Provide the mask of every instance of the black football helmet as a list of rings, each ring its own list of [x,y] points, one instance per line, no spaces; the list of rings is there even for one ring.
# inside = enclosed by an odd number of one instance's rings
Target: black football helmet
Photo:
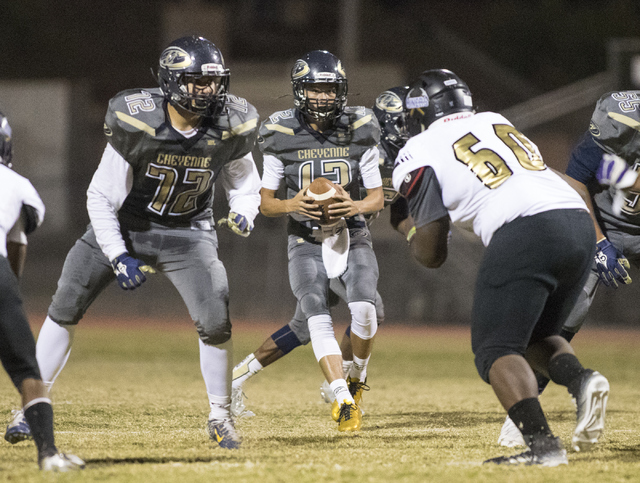
[[[12,130],[10,126],[6,117],[1,111],[0,114],[0,164],[3,164],[10,168],[12,167]]]
[[[410,84],[405,101],[405,109],[407,113],[407,123],[410,136],[414,136],[427,129],[430,124],[447,115],[460,112],[474,112],[471,92],[465,82],[452,72],[445,69],[425,70],[417,80]]]
[[[191,36],[174,40],[160,55],[157,79],[166,99],[170,102],[198,115],[216,117],[221,113],[225,105],[230,73],[226,66],[220,50],[211,42],[201,37]],[[194,84],[208,77],[215,78],[215,89],[193,91],[189,92],[189,84]]]
[[[315,50],[306,54],[301,58],[297,60],[291,72],[291,80],[293,88],[294,102],[295,107],[307,117],[312,122],[332,121],[341,115],[347,102],[348,83],[346,74],[339,59],[328,51],[322,50]],[[335,84],[336,96],[335,101],[319,104],[315,102],[310,103],[305,93],[305,87],[314,84]]]
[[[373,107],[373,111],[379,123],[381,130],[381,143],[388,156],[393,161],[397,156],[399,151],[405,144],[409,137],[405,117],[405,113],[403,108],[404,100],[409,89],[409,86],[397,86],[389,89],[381,93],[376,99]]]

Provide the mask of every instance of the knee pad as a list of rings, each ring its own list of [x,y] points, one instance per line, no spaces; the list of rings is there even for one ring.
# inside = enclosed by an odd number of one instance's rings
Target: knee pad
[[[321,314],[328,314],[329,312],[327,305],[326,298],[320,293],[312,293],[314,292],[303,295],[299,302],[300,306],[304,315],[307,319],[311,316],[315,316]]]
[[[352,317],[351,328],[351,332],[361,339],[366,340],[372,339],[375,335],[378,326],[376,310],[374,305],[368,302],[352,302],[348,304]]]
[[[287,354],[297,347],[302,345],[300,340],[290,327],[291,322],[290,324],[284,326],[272,334],[271,337],[277,347],[281,350],[283,354]]]
[[[308,319],[308,322],[312,345],[317,361],[319,361],[324,357],[330,355],[341,355],[341,351],[338,343],[336,339],[331,318],[329,314],[320,314],[322,315],[313,316]]]
[[[200,339],[204,344],[209,345],[217,346],[223,344],[231,339],[231,328],[229,323],[228,323],[225,330],[206,330],[200,326],[197,326],[197,328]]]

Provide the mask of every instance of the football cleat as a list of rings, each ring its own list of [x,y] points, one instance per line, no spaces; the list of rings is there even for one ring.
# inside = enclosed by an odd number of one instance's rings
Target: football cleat
[[[500,435],[498,441],[499,445],[507,447],[511,447],[526,446],[524,439],[521,432],[514,423],[508,415],[501,429]]]
[[[58,453],[53,455],[44,457],[39,460],[39,466],[42,471],[61,472],[83,469],[85,468],[85,462],[77,456],[70,454]]]
[[[320,394],[322,399],[327,403],[333,403],[335,400],[335,395],[331,389],[329,384],[325,379],[320,387]]]
[[[338,424],[338,431],[345,432],[358,431],[362,425],[362,414],[357,404],[345,401],[340,406],[339,415],[337,420]]]
[[[542,436],[533,439],[529,449],[522,453],[511,456],[503,456],[486,460],[483,464],[493,464],[509,466],[530,466],[537,465],[547,467],[555,467],[563,464],[568,465],[567,454],[558,437]]]
[[[239,387],[232,387],[232,393],[231,398],[230,411],[232,415],[235,419],[246,417],[252,417],[256,415],[251,411],[246,409],[246,404],[245,406],[244,400],[246,396],[243,391],[241,386]]]
[[[370,387],[366,383],[366,379],[365,382],[361,382],[357,379],[354,379],[348,376],[347,382],[350,392],[354,400],[357,405],[361,405],[363,393],[365,391],[369,391]]]
[[[223,419],[221,420],[209,420],[207,426],[210,439],[218,443],[220,447],[228,449],[236,449],[240,448],[242,440],[241,436],[237,431],[231,419]]]
[[[598,372],[594,371],[585,378],[581,385],[579,393],[576,398],[577,416],[577,423],[572,440],[572,446],[575,451],[590,451],[598,441],[604,430],[604,425],[607,402],[610,388],[608,380]]]
[[[32,439],[31,431],[28,423],[25,418],[22,410],[12,410],[12,420],[7,426],[4,438],[12,445],[25,440]]]
[[[356,404],[360,407],[362,400],[362,396],[364,391],[369,391],[370,387],[364,382],[360,382],[359,380],[348,377],[347,379],[347,383],[349,391],[353,398]],[[333,421],[338,421],[340,410],[340,405],[337,400],[334,399],[332,405],[332,413],[331,413]],[[361,415],[365,412],[360,409]]]

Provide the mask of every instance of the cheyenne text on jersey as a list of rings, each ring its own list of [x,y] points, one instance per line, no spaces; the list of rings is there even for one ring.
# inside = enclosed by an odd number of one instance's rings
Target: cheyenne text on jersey
[[[349,146],[346,147],[333,147],[318,149],[310,149],[298,150],[298,159],[312,159],[333,158],[337,157],[344,158],[349,158]]]
[[[177,166],[200,168],[209,168],[211,165],[211,157],[191,156],[186,155],[182,156],[173,154],[167,154],[159,153],[156,160],[157,163],[162,165]]]

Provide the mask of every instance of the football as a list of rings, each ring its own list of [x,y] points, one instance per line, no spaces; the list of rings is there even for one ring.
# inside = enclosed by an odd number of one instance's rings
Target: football
[[[336,223],[334,222],[329,222],[328,206],[340,201],[334,198],[338,192],[337,185],[328,179],[323,177],[318,177],[307,187],[307,195],[315,200],[315,204],[319,204],[323,212],[323,214],[318,224],[325,225]]]

